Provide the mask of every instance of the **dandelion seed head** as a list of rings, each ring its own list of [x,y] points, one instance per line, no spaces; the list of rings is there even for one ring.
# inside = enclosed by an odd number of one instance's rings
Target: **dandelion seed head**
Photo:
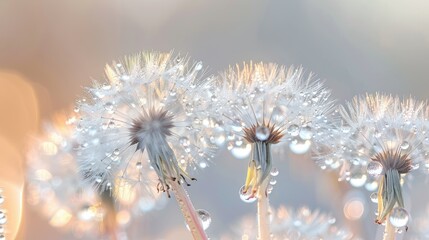
[[[215,148],[210,139],[211,128],[202,123],[208,121],[208,114],[205,110],[205,99],[202,93],[206,89],[209,80],[202,78],[202,63],[191,63],[187,57],[177,57],[170,53],[142,53],[111,64],[106,67],[107,82],[100,84],[95,84],[89,88],[90,94],[94,92],[102,92],[101,97],[96,97],[91,100],[82,100],[78,102],[80,116],[77,125],[77,138],[80,144],[79,152],[79,159],[81,170],[89,182],[102,190],[106,188],[118,177],[126,180],[135,185],[146,185],[147,168],[154,169],[159,178],[158,191],[168,191],[168,181],[173,180],[187,183],[191,178],[188,172],[195,169],[199,166],[207,166],[213,157]]]
[[[59,115],[53,123],[47,123],[43,133],[38,136],[31,144],[27,153],[27,201],[44,215],[52,226],[60,228],[64,231],[81,236],[95,238],[101,234],[99,228],[107,216],[111,215],[110,209],[106,207],[106,199],[80,178],[76,161],[75,162],[77,142],[73,135],[75,116],[67,118],[63,115]],[[111,186],[115,189],[120,189],[115,186]],[[152,198],[155,203],[158,199]],[[149,199],[152,195],[146,195]],[[104,194],[112,195],[105,192]]]
[[[427,154],[425,139],[427,130],[426,122],[427,116],[426,104],[410,98],[404,100],[389,95],[377,94],[354,98],[353,101],[340,109],[344,125],[348,131],[339,131],[337,151],[333,153],[332,158],[342,162],[339,180],[346,180],[356,187],[364,186],[373,191],[374,189],[370,186],[372,182],[378,181],[378,212],[376,223],[383,223],[396,206],[403,209],[404,203],[402,192],[402,179],[406,174],[418,169],[420,164],[425,161]]]
[[[306,78],[302,68],[286,68],[275,64],[249,63],[242,66],[231,67],[214,80],[214,84],[208,91],[208,97],[213,100],[208,104],[211,114],[217,124],[218,136],[226,136],[220,141],[215,142],[219,145],[226,144],[234,156],[242,158],[251,155],[246,182],[243,193],[251,189],[252,195],[256,193],[264,181],[269,178],[272,165],[271,151],[281,151],[281,145],[287,143],[293,152],[301,154],[307,152],[312,145],[316,152],[320,144],[325,145],[333,125],[328,119],[332,108],[332,102],[329,98],[330,92],[323,87],[321,82],[314,80],[311,74]],[[252,149],[244,154],[242,150],[248,149],[248,143]]]

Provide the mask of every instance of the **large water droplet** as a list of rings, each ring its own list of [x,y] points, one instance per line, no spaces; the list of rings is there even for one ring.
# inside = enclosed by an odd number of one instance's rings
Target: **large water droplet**
[[[269,128],[268,128],[264,126],[258,126],[256,129],[256,135],[257,139],[261,140],[259,141],[264,141],[268,139],[270,135],[270,131]]]
[[[201,222],[204,230],[205,230],[210,226],[211,222],[211,217],[209,213],[206,210],[202,209],[201,209],[196,210],[196,211]]]
[[[290,135],[293,136],[297,136],[299,133],[299,126],[295,124],[293,124],[289,126],[287,130]]]
[[[407,211],[403,208],[397,207],[398,208],[394,208],[391,213],[389,219],[391,223],[393,226],[398,228],[403,227],[407,225],[409,219],[409,215]]]
[[[251,152],[251,145],[249,144],[243,144],[240,146],[236,146],[232,148],[231,152],[234,157],[241,159],[245,158],[249,156]]]
[[[311,127],[309,126],[308,126],[301,128],[301,129],[299,133],[299,136],[304,140],[308,140],[312,138],[313,137],[313,133]]]
[[[372,192],[374,193],[371,193],[370,198],[373,203],[378,203],[378,194],[376,192]]]
[[[289,145],[290,148],[293,153],[298,154],[303,154],[307,152],[310,148],[311,144],[311,141],[309,140],[300,140],[294,139],[296,140],[291,141]]]
[[[256,201],[257,200],[256,196],[251,196],[251,191],[249,188],[248,190],[245,194],[244,191],[245,186],[244,185],[240,188],[239,193],[239,195],[241,200],[246,203],[251,203]]]
[[[377,161],[370,161],[367,166],[367,170],[368,174],[373,175],[371,176],[376,176],[380,175],[383,171],[383,167],[381,163]]]
[[[0,234],[0,240],[5,240],[6,239],[4,235],[2,234]]]
[[[350,181],[349,181],[352,186],[357,187],[361,187],[366,183],[367,177],[366,175],[358,173],[359,174],[354,174],[354,175],[350,177]]]
[[[409,148],[410,145],[409,142],[405,141],[403,141],[400,147],[401,147],[401,149],[405,150]]]

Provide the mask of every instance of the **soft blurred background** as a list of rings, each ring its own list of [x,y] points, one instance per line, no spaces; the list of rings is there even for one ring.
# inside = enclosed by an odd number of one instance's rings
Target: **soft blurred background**
[[[151,0],[108,0],[74,1],[41,0],[37,1],[13,0],[0,0],[0,186],[3,190],[8,217],[8,239],[14,239],[19,226],[18,239],[62,239],[63,231],[50,225],[48,220],[36,209],[28,204],[24,195],[23,206],[20,200],[25,184],[24,178],[25,156],[28,142],[40,129],[43,122],[48,121],[56,113],[70,110],[76,98],[83,94],[83,86],[89,85],[92,79],[102,79],[104,64],[125,55],[144,50],[175,51],[186,53],[208,66],[211,74],[225,69],[229,64],[250,60],[275,62],[286,65],[301,65],[323,79],[341,104],[356,94],[379,91],[425,99],[429,88],[428,74],[429,66],[429,2],[425,0],[402,1],[398,0],[284,0],[272,1],[242,0],[230,1],[226,0],[208,1],[182,0],[161,1]],[[280,172],[271,199],[272,205],[276,207],[282,204],[293,207],[308,206],[312,209],[318,208],[331,213],[363,239],[374,239],[382,230],[373,223],[375,207],[369,200],[369,192],[363,188],[353,189],[345,183],[337,183],[337,176],[318,170],[307,156],[289,155],[275,161]],[[220,153],[217,161],[198,175],[198,181],[189,190],[196,206],[211,212],[212,222],[207,232],[214,240],[224,232],[231,232],[230,226],[246,215],[255,213],[255,205],[243,203],[238,196],[238,190],[243,183],[247,161],[234,159],[227,153]],[[146,214],[130,227],[130,239],[190,239],[177,206],[171,200],[164,209]]]

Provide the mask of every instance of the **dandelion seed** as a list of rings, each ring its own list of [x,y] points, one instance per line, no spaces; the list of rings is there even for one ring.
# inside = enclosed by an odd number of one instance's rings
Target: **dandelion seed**
[[[368,175],[369,182],[378,180],[378,215],[375,222],[380,224],[386,221],[396,227],[406,227],[408,216],[404,207],[401,179],[405,175],[412,171],[414,167],[424,161],[427,154],[425,147],[425,135],[427,131],[425,123],[427,116],[425,103],[416,101],[410,98],[403,101],[396,97],[378,94],[356,98],[345,107],[341,108],[341,112],[344,122],[351,130],[344,133],[338,137],[339,146],[337,156],[347,160],[344,166],[345,171],[351,177],[347,180],[352,180],[355,175]]]

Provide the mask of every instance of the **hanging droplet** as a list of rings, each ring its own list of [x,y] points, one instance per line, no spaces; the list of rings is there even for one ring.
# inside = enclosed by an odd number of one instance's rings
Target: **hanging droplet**
[[[389,217],[389,219],[391,223],[393,226],[398,228],[403,227],[407,225],[409,219],[409,215],[407,211],[403,208],[399,207],[393,209]]]
[[[268,128],[264,126],[259,126],[256,128],[255,135],[256,133],[256,138],[260,140],[260,141],[264,141],[268,139],[270,135],[270,131],[269,128]]]
[[[245,187],[244,185],[240,188],[239,193],[239,195],[241,200],[246,203],[251,203],[256,201],[257,200],[256,196],[252,196],[250,188],[245,194],[244,191]]]
[[[368,174],[373,175],[371,176],[376,176],[380,175],[383,171],[383,167],[381,163],[377,161],[370,161],[367,166],[367,170]]]
[[[312,138],[313,136],[312,128],[309,126],[308,126],[301,128],[301,129],[299,133],[299,136],[304,140],[308,140]]]
[[[3,226],[0,226],[0,234],[4,234],[5,230]]]
[[[235,157],[241,159],[246,158],[250,155],[251,151],[251,144],[243,144],[240,146],[236,146],[231,149],[231,154]]]
[[[74,112],[77,113],[80,111],[80,108],[76,106],[74,109]]]
[[[210,226],[211,222],[211,217],[209,213],[206,210],[202,209],[201,209],[196,210],[196,211],[201,222],[204,230],[205,230]]]
[[[403,141],[400,147],[401,147],[401,149],[405,150],[409,148],[410,144],[409,146],[409,142],[405,141]]]
[[[279,172],[277,168],[273,168],[270,173],[270,175],[274,177],[277,176],[278,176]]]
[[[2,234],[0,234],[0,240],[5,240],[6,239],[4,235]]]
[[[287,130],[290,135],[293,136],[297,136],[299,133],[299,126],[295,124],[293,124],[289,126]]]
[[[277,182],[277,180],[273,179],[271,179],[270,182],[271,185],[275,185]]]
[[[94,180],[98,183],[101,183],[102,181],[102,179],[98,177]]]
[[[291,151],[296,154],[303,154],[307,152],[310,148],[311,144],[311,141],[307,140],[304,141],[295,139],[296,140],[291,141],[289,145]]]
[[[370,198],[373,203],[378,203],[378,194],[376,192],[372,192],[374,193],[371,193]]]

